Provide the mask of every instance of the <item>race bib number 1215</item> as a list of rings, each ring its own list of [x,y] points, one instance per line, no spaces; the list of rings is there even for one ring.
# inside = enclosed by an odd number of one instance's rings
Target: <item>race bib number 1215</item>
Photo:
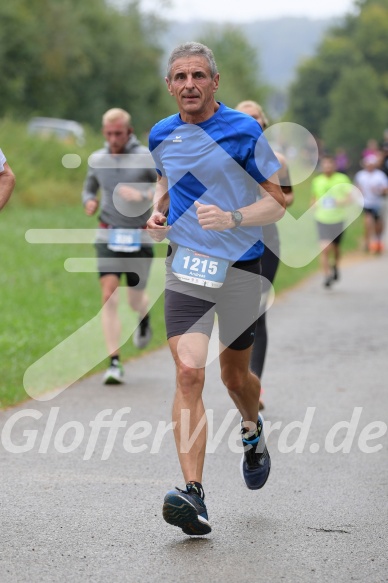
[[[225,279],[229,265],[229,261],[222,259],[206,255],[193,250],[186,247],[178,246],[172,264],[172,271],[177,278],[188,283],[209,287],[217,288],[221,287]]]

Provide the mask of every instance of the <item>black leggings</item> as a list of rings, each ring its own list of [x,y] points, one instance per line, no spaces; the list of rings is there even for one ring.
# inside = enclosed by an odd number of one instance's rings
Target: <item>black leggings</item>
[[[271,242],[271,250],[266,245],[262,259],[262,273],[263,278],[262,294],[264,298],[270,287],[268,282],[273,283],[279,263],[279,258],[280,250],[277,229],[275,225],[268,225],[272,229],[267,233],[267,227],[263,228],[264,234],[264,239]],[[268,336],[267,334],[265,305],[260,308],[264,311],[257,321],[255,332],[255,338],[251,354],[250,367],[253,372],[261,379],[263,371],[267,347]]]

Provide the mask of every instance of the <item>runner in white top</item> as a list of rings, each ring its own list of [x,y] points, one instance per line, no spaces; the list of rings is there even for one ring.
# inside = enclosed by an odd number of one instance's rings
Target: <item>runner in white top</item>
[[[383,220],[384,198],[388,193],[388,178],[382,170],[378,169],[379,161],[376,155],[369,155],[363,160],[364,169],[356,173],[354,181],[356,185],[362,193],[364,201],[364,230],[365,250],[379,253],[383,250],[382,241],[382,237],[384,225]]]

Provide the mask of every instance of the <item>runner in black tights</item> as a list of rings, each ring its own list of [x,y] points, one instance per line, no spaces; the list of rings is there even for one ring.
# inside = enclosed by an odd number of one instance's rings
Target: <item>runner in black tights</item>
[[[257,321],[255,333],[255,339],[251,355],[250,368],[261,379],[263,372],[268,340],[266,321],[266,304],[270,287],[274,280],[279,263],[280,251],[280,247],[278,230],[275,224],[263,226],[263,233],[265,245],[265,251],[261,258],[263,282],[261,311],[264,311]],[[284,156],[278,152],[274,152],[282,166],[278,173],[281,187],[285,196],[287,206],[291,205],[294,197],[287,166]],[[268,121],[261,106],[255,101],[247,100],[238,104],[235,109],[247,114],[257,120],[264,130],[268,127]],[[265,408],[262,399],[259,400],[260,409]]]

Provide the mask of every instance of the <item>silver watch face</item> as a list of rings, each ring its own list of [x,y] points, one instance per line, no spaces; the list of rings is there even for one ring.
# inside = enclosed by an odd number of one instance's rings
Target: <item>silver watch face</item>
[[[240,224],[243,218],[241,212],[239,211],[233,211],[232,214],[233,219],[237,226]]]

